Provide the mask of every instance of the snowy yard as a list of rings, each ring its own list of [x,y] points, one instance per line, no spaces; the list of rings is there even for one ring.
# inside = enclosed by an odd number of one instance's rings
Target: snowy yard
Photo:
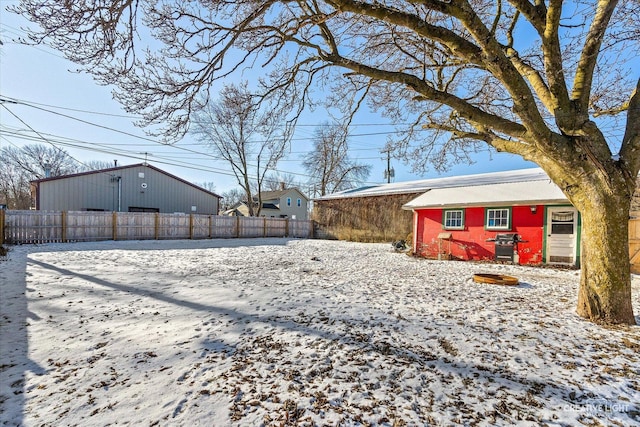
[[[7,261],[0,261],[0,425],[49,426],[100,426],[104,425],[159,426],[281,426],[553,425],[640,425],[640,327],[606,329],[581,320],[575,313],[578,271],[417,259],[393,252],[390,244],[275,239],[115,242],[13,247]],[[511,287],[473,283],[472,274],[497,272],[518,277],[522,284]],[[640,278],[634,277],[634,311],[640,315]]]

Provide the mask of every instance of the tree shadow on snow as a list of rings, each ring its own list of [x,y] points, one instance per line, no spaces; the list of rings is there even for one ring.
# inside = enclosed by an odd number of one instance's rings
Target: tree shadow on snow
[[[33,295],[34,289],[27,288],[26,283],[27,255],[13,250],[0,267],[14,269],[24,273],[15,276],[20,280],[8,280],[1,283],[0,296],[0,402],[2,409],[0,413],[0,424],[11,426],[20,426],[24,424],[24,416],[26,384],[26,375],[28,371],[38,375],[44,375],[47,370],[29,358],[28,324],[41,321],[37,315],[29,311],[28,303],[29,295]]]
[[[521,289],[533,289],[533,287],[530,283],[526,282],[524,282],[520,281],[515,287]]]
[[[295,317],[289,316],[247,314],[241,311],[176,298],[162,293],[115,283],[86,274],[76,272],[40,261],[30,260],[31,263],[64,275],[74,276],[95,284],[119,291],[151,298],[167,303],[198,311],[231,317],[235,321],[249,325],[253,322],[268,324],[283,330],[296,331],[305,334],[348,346],[357,351],[389,357],[416,365],[422,369],[441,372],[444,376],[453,375],[463,379],[472,379],[470,386],[492,383],[498,384],[507,390],[521,402],[538,403],[536,397],[551,401],[552,407],[540,412],[552,416],[554,409],[560,410],[564,407],[576,407],[586,405],[595,400],[606,401],[607,396],[603,395],[586,394],[579,386],[552,383],[544,378],[533,374],[521,374],[510,368],[461,360],[455,354],[437,355],[432,347],[424,346],[419,343],[403,346],[399,346],[386,340],[363,338],[363,332],[355,328],[349,332],[339,333],[324,329],[320,323],[316,326],[306,318],[296,320]],[[28,360],[26,328],[19,329],[16,325],[14,334],[25,343],[19,351],[22,372],[35,369],[39,373],[43,369]],[[235,345],[227,343],[221,339],[205,339],[203,343],[205,352],[223,353],[227,356],[233,356],[237,349]],[[512,412],[518,408],[508,408],[508,395],[502,401],[505,407],[496,411],[498,418],[509,420]],[[345,317],[337,320],[366,327],[368,319]],[[23,312],[27,312],[25,298],[19,299],[20,288],[19,284],[14,292],[18,297],[18,303],[23,305]],[[15,325],[24,324],[26,319],[16,319]],[[518,287],[531,288],[529,283],[521,283]],[[554,422],[552,419],[537,421]],[[25,287],[24,281],[20,286]],[[441,332],[446,336],[446,331]]]
[[[39,252],[86,251],[101,250],[99,251],[119,250],[126,251],[131,250],[135,251],[142,250],[146,251],[210,249],[223,248],[234,248],[264,246],[286,246],[290,241],[301,240],[293,237],[264,237],[260,238],[223,238],[201,239],[179,239],[173,240],[167,239],[153,240],[155,239],[143,240],[120,240],[116,241],[110,240],[86,242],[77,242],[43,245],[38,247]]]

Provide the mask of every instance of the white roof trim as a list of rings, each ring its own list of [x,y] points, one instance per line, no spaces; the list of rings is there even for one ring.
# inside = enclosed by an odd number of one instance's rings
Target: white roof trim
[[[544,179],[548,179],[546,173],[540,168],[525,169],[460,176],[438,178],[376,185],[348,190],[323,196],[315,199],[320,201],[324,200],[391,195],[392,194],[400,194],[421,193],[432,189],[441,188],[457,187],[492,184],[499,183],[528,181]]]
[[[402,209],[411,210],[426,208],[437,208],[483,206],[518,205],[568,203],[567,198],[555,184],[548,178],[516,182],[510,182],[432,189],[404,205]]]

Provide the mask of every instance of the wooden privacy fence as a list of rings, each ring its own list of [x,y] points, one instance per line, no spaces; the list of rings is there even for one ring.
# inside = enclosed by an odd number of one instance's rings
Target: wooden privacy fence
[[[0,211],[0,225],[4,231],[0,236],[0,243],[23,244],[113,240],[186,239],[280,237],[311,238],[313,233],[312,221],[275,218],[253,217],[233,217],[213,215],[150,213],[71,211],[67,212],[37,211],[10,211]]]
[[[640,274],[640,211],[635,212],[631,212],[628,226],[629,242],[629,248],[631,267],[631,272],[635,274]]]

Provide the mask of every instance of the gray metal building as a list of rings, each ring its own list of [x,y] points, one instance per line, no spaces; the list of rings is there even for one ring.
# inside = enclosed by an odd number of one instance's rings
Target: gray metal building
[[[32,181],[32,205],[37,210],[64,211],[104,211],[214,214],[218,213],[220,196],[148,164],[136,164],[69,175],[48,178]]]

